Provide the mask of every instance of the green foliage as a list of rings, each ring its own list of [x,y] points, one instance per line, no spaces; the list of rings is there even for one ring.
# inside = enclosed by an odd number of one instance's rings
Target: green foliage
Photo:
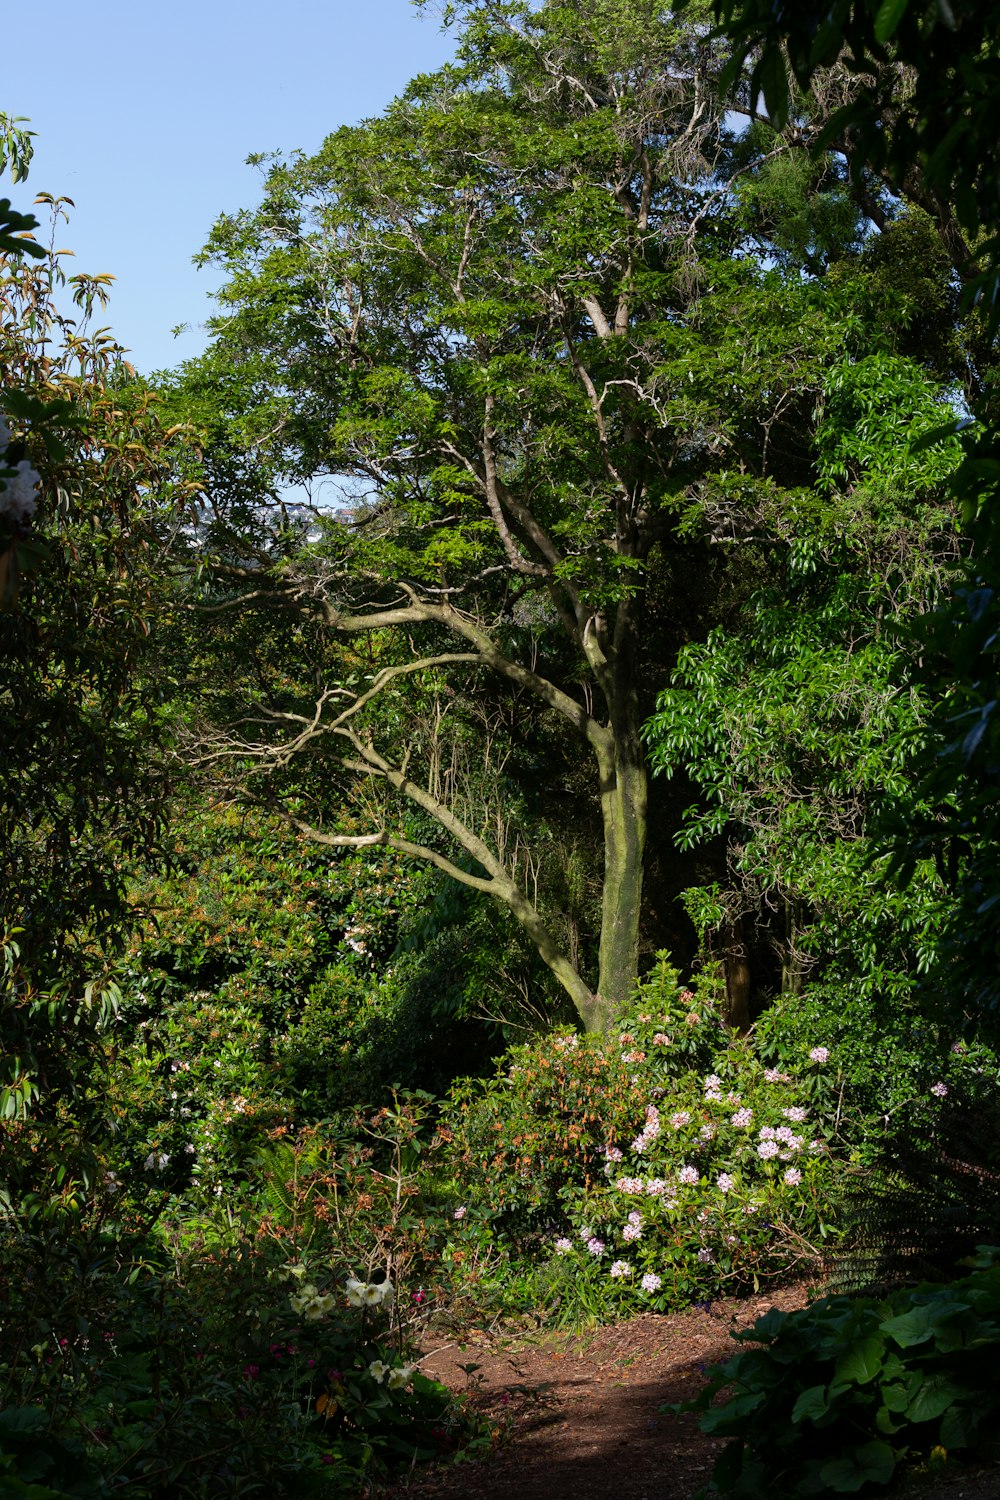
[[[870,1492],[886,1487],[902,1463],[957,1453],[964,1458],[994,1453],[998,1404],[994,1374],[1000,1336],[1000,1272],[995,1251],[983,1251],[970,1274],[947,1285],[923,1285],[882,1300],[824,1297],[804,1311],[786,1315],[774,1309],[737,1339],[759,1345],[712,1369],[704,1394],[684,1408],[703,1410],[702,1431],[734,1440],[716,1463],[714,1479],[719,1494],[752,1500],[767,1489],[789,1496]],[[725,1389],[726,1400],[709,1410],[714,1398]]]
[[[352,1496],[372,1473],[446,1454],[478,1435],[444,1389],[423,1376],[411,1354],[413,1334],[435,1302],[442,1275],[443,1218],[420,1202],[416,1175],[426,1143],[426,1102],[412,1100],[351,1123],[341,1134],[318,1130],[291,1137],[279,1131],[237,1188],[176,1201],[164,1214],[164,1194],[148,1195],[135,1181],[107,1182],[73,1232],[5,1236],[1,1301],[0,1396],[9,1407],[45,1410],[22,1423],[31,1462],[19,1463],[19,1475],[50,1474],[62,1484],[61,1455],[78,1451],[111,1486],[126,1484],[142,1500],[239,1495],[260,1482],[278,1497],[315,1493]],[[89,1491],[78,1473],[81,1499],[106,1493],[98,1482]]]
[[[719,1023],[710,979],[693,991],[682,987],[663,954],[620,1031],[600,1039],[559,1032],[511,1052],[494,1080],[453,1090],[440,1127],[463,1199],[463,1212],[479,1215],[512,1257],[509,1291],[539,1298],[562,1318],[584,1318],[680,1306],[701,1296],[754,1286],[803,1260],[815,1265],[836,1222],[838,1134],[836,1081],[802,1048],[793,1074],[765,1067]],[[526,1274],[532,1293],[517,1281]]]

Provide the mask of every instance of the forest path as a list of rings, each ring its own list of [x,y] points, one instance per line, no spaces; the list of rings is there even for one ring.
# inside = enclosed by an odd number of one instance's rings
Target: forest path
[[[430,1346],[421,1368],[456,1391],[471,1390],[473,1407],[506,1432],[506,1440],[488,1456],[446,1468],[416,1471],[408,1480],[378,1491],[381,1500],[647,1500],[690,1500],[708,1480],[720,1444],[700,1433],[697,1415],[662,1415],[660,1405],[690,1398],[698,1391],[705,1365],[725,1360],[737,1349],[730,1336],[774,1306],[790,1311],[806,1304],[809,1290],[802,1283],[743,1300],[722,1301],[666,1316],[649,1314],[579,1335],[550,1333],[504,1337],[473,1329],[458,1342]],[[1000,1500],[1000,1469],[960,1475],[906,1492],[917,1500]],[[470,1375],[461,1366],[478,1365]]]

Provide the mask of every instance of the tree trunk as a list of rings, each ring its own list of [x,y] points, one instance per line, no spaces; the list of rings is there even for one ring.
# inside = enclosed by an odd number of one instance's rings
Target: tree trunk
[[[594,1009],[595,1024],[587,1023],[587,1030],[608,1030],[630,1001],[638,974],[639,938],[645,846],[647,827],[648,774],[640,749],[638,757],[628,753],[628,747],[617,745],[613,758],[600,765],[605,852],[599,961],[599,980]]]

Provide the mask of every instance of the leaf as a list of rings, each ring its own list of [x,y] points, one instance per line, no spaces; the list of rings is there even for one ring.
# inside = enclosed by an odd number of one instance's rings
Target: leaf
[[[816,1421],[829,1412],[830,1402],[826,1385],[815,1385],[801,1392],[792,1411],[791,1420],[796,1423],[806,1420]]]
[[[883,44],[890,40],[895,33],[909,5],[909,0],[884,0],[876,14],[874,28],[876,40]]]
[[[906,1408],[904,1413],[912,1422],[922,1422],[932,1420],[941,1415],[951,1407],[957,1399],[966,1393],[964,1387],[954,1383],[941,1374],[929,1376],[920,1387],[913,1399]]]
[[[838,1493],[856,1492],[869,1482],[884,1484],[890,1480],[896,1465],[896,1456],[892,1448],[885,1442],[875,1440],[864,1445],[853,1454],[830,1462],[822,1466],[820,1473],[822,1479],[829,1488]]]
[[[852,1347],[837,1361],[834,1380],[837,1384],[850,1383],[866,1384],[876,1376],[882,1368],[885,1347],[883,1338],[876,1335],[865,1339]]]

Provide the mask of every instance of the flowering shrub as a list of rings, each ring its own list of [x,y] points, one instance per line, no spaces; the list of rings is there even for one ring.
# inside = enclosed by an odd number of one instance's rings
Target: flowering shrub
[[[565,1218],[551,1248],[564,1264],[566,1278],[606,1279],[604,1294],[613,1293],[615,1303],[640,1304],[659,1310],[724,1290],[741,1290],[798,1264],[817,1264],[830,1232],[838,1169],[831,1117],[815,1112],[801,1083],[775,1070],[765,1070],[744,1046],[734,1043],[709,1075],[681,1074],[665,1096],[644,1105],[638,1135],[610,1140],[604,1151],[603,1183],[564,1192]]]
[[[664,959],[638,995],[635,1009],[608,1038],[559,1032],[510,1052],[502,1071],[486,1085],[467,1084],[453,1092],[443,1128],[472,1198],[500,1236],[540,1263],[548,1297],[594,1315],[644,1306],[660,1310],[723,1290],[741,1290],[797,1265],[816,1265],[830,1234],[841,1163],[835,1126],[836,1092],[828,1087],[830,1049],[805,1049],[798,1075],[762,1065],[745,1042],[734,1040],[719,1020],[711,987],[685,989]]]

